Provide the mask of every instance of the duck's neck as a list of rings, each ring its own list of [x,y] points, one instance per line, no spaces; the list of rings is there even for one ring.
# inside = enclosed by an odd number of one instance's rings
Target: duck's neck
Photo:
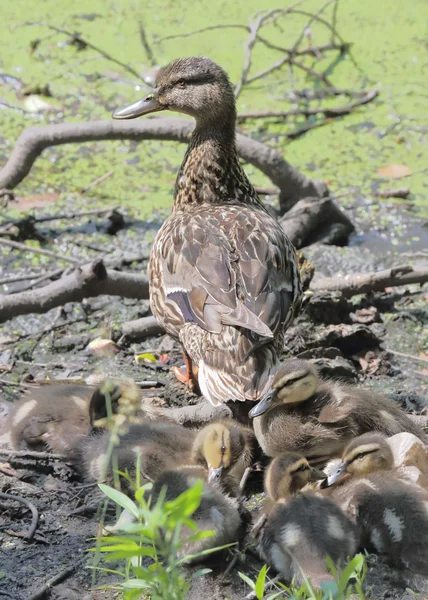
[[[235,119],[233,115],[221,123],[198,123],[193,133],[176,181],[174,203],[174,210],[185,210],[187,206],[191,209],[196,205],[207,204],[242,203],[248,205],[256,205],[264,208],[239,162],[235,142]]]

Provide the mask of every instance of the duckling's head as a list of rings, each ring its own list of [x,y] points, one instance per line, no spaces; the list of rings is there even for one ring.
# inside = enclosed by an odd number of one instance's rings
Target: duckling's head
[[[265,475],[265,488],[270,498],[275,501],[288,497],[296,493],[310,482],[327,478],[326,474],[322,471],[310,465],[306,459],[300,455],[292,453],[284,453],[273,460],[270,464]]]
[[[247,443],[243,431],[239,427],[223,422],[212,423],[202,429],[196,437],[193,449],[193,456],[194,462],[208,467],[208,482],[218,481],[223,473],[227,472],[230,468],[234,466],[244,450]]]
[[[168,66],[159,71],[156,78],[155,89],[143,99],[113,112],[113,119],[131,119],[151,113],[166,110],[184,113],[194,117],[199,122],[208,122],[216,123],[219,119],[224,121],[229,115],[234,122],[236,114],[235,103],[233,88],[224,70],[212,60],[202,57],[192,57],[173,60]]]
[[[309,399],[315,392],[319,385],[319,377],[315,366],[308,361],[297,359],[292,359],[284,361],[277,371],[273,379],[270,393],[264,398],[249,412],[249,416],[253,418],[262,414],[273,407],[283,404],[295,404],[303,402]]]
[[[343,481],[348,478],[354,476],[364,476],[377,471],[392,469],[394,460],[392,452],[387,442],[387,438],[381,434],[377,433],[366,433],[354,439],[346,448],[343,454],[341,462],[333,473],[326,480],[321,487],[328,487]]]

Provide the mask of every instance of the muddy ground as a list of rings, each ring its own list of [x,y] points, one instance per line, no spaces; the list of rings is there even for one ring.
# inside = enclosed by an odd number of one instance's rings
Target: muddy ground
[[[4,324],[0,330],[1,401],[10,402],[19,397],[25,386],[47,378],[61,380],[85,380],[94,374],[127,375],[140,382],[149,380],[157,383],[145,393],[165,407],[191,401],[171,384],[170,366],[181,363],[179,347],[166,336],[130,343],[119,335],[120,323],[149,314],[148,303],[109,297],[100,297],[53,310],[46,314],[18,317]],[[305,311],[287,332],[285,356],[313,357],[324,376],[359,382],[382,390],[410,412],[423,414],[428,404],[428,330],[427,287],[414,286],[356,297],[350,302],[319,293],[307,300]],[[30,543],[19,537],[30,526],[31,514],[23,505],[0,499],[0,597],[22,600],[45,598],[66,600],[112,598],[114,593],[95,590],[104,580],[102,576],[88,569],[93,557],[86,551],[93,546],[98,529],[100,506],[96,488],[82,485],[70,467],[56,460],[35,462],[25,459],[7,459],[17,476],[0,473],[0,491],[21,495],[36,505],[40,515],[37,531]],[[315,266],[315,276],[367,271],[404,263],[416,264],[427,261],[428,233],[420,221],[398,207],[384,207],[381,220],[371,212],[372,201],[356,198],[353,217],[357,222],[359,231],[348,248],[313,246],[304,251]],[[141,222],[125,214],[125,227],[114,236],[109,235],[102,219],[67,222],[56,221],[39,230],[48,241],[56,239],[55,249],[84,260],[99,256],[115,257],[125,263],[124,269],[144,271],[151,240],[161,221]],[[254,579],[261,565],[250,553],[224,582],[220,575],[224,562],[213,566],[213,574],[200,579],[190,596],[193,600],[208,598],[239,600],[250,591],[237,575],[239,569]],[[413,598],[398,574],[378,560],[370,559],[366,588],[372,598]],[[56,260],[12,252],[2,255],[2,276],[55,268]],[[263,501],[261,473],[253,473],[247,488],[247,504],[255,513]],[[88,350],[89,341],[99,336],[114,339],[115,352],[107,357]],[[153,354],[157,362],[137,365],[134,356],[143,352]],[[26,282],[3,288],[3,292],[18,291]],[[137,253],[141,259],[127,265],[126,257]],[[411,235],[418,239],[413,246],[407,242]],[[115,514],[108,513],[105,520],[112,521]],[[0,463],[7,461],[0,451]]]

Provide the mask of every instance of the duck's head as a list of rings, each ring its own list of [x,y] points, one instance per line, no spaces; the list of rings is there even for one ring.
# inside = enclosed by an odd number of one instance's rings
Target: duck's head
[[[200,57],[189,57],[175,60],[158,72],[155,83],[155,89],[143,99],[123,108],[115,110],[112,115],[114,119],[133,119],[150,113],[168,110],[184,113],[193,117],[199,122],[213,122],[224,121],[229,116],[235,119],[235,102],[233,88],[225,71],[217,64],[208,58]]]
[[[265,475],[265,488],[270,498],[275,501],[289,497],[297,492],[310,482],[327,478],[324,472],[310,465],[306,459],[300,455],[291,453],[284,453],[273,460],[270,464]]]
[[[323,488],[328,487],[343,481],[348,478],[354,476],[364,476],[377,471],[392,469],[394,460],[392,452],[387,442],[386,437],[378,433],[366,433],[354,439],[346,448],[343,454],[341,462],[336,469],[327,479],[322,485]]]
[[[274,407],[283,404],[297,404],[308,400],[315,392],[319,385],[319,377],[315,366],[308,361],[297,359],[292,359],[284,361],[277,371],[273,379],[270,393],[266,396],[248,413],[251,418],[259,416]]]
[[[243,432],[240,427],[233,425],[233,423],[218,422],[212,423],[202,429],[196,437],[193,449],[193,458],[194,462],[208,467],[208,481],[212,482],[220,480],[221,476],[233,467],[244,451],[248,443]]]

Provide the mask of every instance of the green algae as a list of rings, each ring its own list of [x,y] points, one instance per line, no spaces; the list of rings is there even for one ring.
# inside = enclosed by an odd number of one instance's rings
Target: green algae
[[[119,0],[109,3],[93,0],[89,9],[86,1],[65,2],[18,0],[2,7],[3,32],[0,41],[0,71],[19,80],[3,79],[1,101],[21,109],[27,105],[19,93],[19,81],[25,86],[49,85],[52,95],[42,99],[53,106],[50,112],[31,114],[8,108],[0,111],[0,161],[7,159],[19,134],[30,125],[110,118],[111,109],[144,95],[145,83],[90,48],[79,51],[66,36],[55,34],[44,26],[23,24],[35,21],[78,32],[87,40],[144,75],[150,67],[139,38],[138,23],[142,20],[159,65],[177,56],[206,54],[222,64],[236,83],[242,69],[247,33],[239,29],[215,30],[187,37],[162,41],[162,37],[185,33],[213,24],[244,24],[261,8],[257,0],[238,0],[234,3],[201,1],[197,3],[157,0],[149,8],[133,0]],[[325,53],[320,62],[312,65],[320,72],[323,68],[337,88],[357,89],[377,88],[380,92],[379,98],[350,115],[317,128],[290,143],[284,133],[303,125],[302,117],[290,118],[285,122],[248,121],[241,125],[242,131],[280,149],[287,159],[309,175],[327,181],[332,191],[365,185],[364,192],[370,194],[371,185],[381,182],[376,169],[394,163],[405,164],[415,172],[426,168],[425,146],[428,130],[428,104],[425,87],[428,58],[428,6],[425,0],[417,0],[405,6],[398,0],[343,0],[339,3],[337,27],[342,37],[352,45],[352,57],[348,54],[338,58],[336,52]],[[163,217],[171,206],[173,182],[184,151],[181,144],[153,141],[140,142],[113,141],[70,145],[46,149],[36,162],[30,174],[17,189],[19,197],[53,191],[61,193],[57,205],[66,204],[78,209],[93,205],[125,205],[144,218],[157,211],[156,219]],[[246,87],[239,98],[238,111],[287,110],[293,106],[286,99],[291,84],[295,89],[313,89],[320,85],[312,76],[294,69],[291,80],[285,68]],[[276,44],[291,47],[308,17],[295,14],[282,19],[280,28],[268,26],[263,34]],[[413,201],[422,215],[427,215],[426,174],[420,171],[404,182],[411,188]],[[254,74],[281,57],[278,53],[261,45],[256,45],[250,74]],[[311,23],[314,44],[330,41],[330,32],[321,23]],[[250,166],[246,169],[255,184],[269,186],[269,181],[256,169]],[[112,175],[82,196],[81,190],[111,169]],[[300,8],[312,11],[319,10],[324,2],[307,0]],[[320,105],[339,105],[348,101],[344,97],[319,101]],[[33,53],[29,52],[32,41],[42,39]],[[382,187],[395,187],[395,182],[388,181]]]

